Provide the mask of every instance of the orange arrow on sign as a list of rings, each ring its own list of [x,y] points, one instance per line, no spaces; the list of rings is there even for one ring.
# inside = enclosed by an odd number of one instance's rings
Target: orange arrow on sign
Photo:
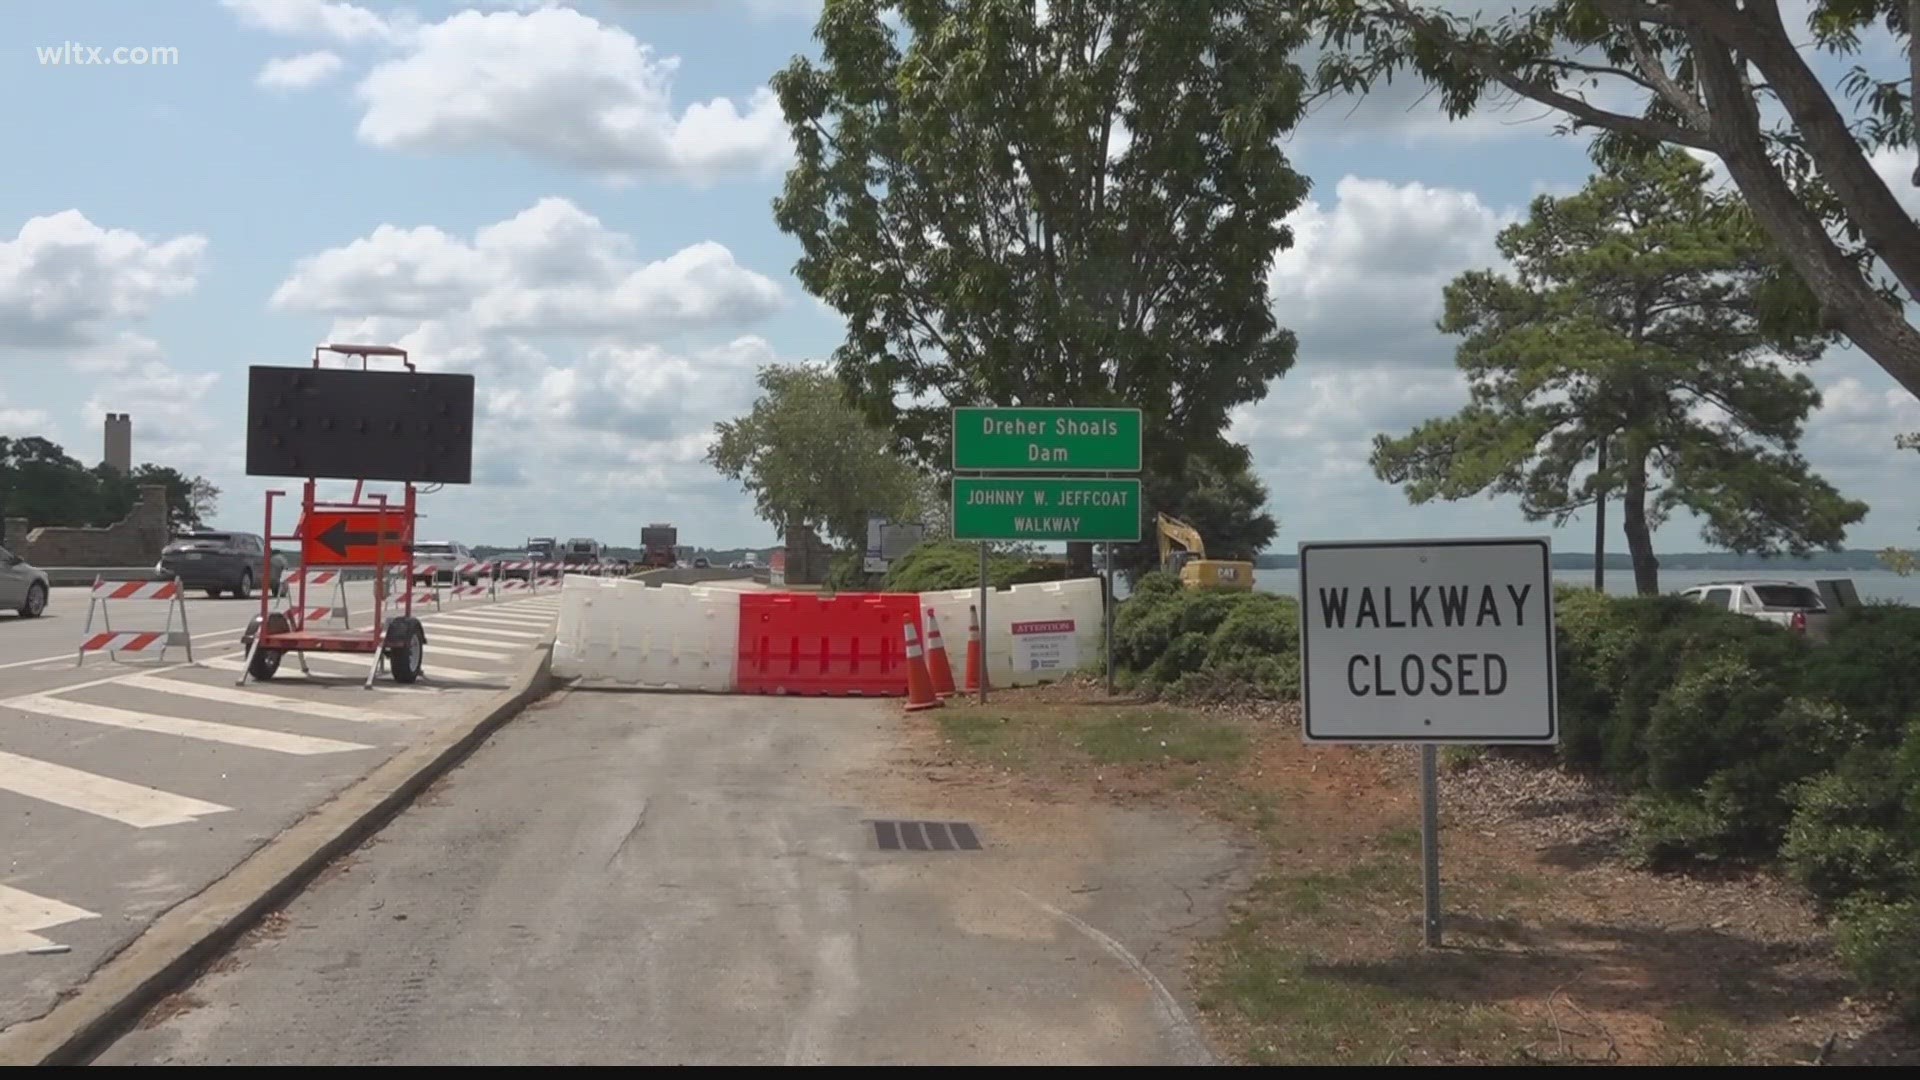
[[[383,564],[404,565],[408,560],[407,546],[403,541],[405,511],[351,511],[314,511],[301,528],[303,561],[310,566],[328,565],[367,566]]]

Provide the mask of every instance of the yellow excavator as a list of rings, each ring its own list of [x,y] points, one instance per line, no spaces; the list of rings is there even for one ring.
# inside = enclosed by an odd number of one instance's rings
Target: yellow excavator
[[[1204,542],[1197,530],[1183,521],[1160,512],[1157,516],[1157,526],[1161,569],[1171,572],[1176,571],[1183,586],[1243,590],[1253,589],[1254,563],[1247,561],[1207,560]],[[1182,550],[1175,550],[1176,543]]]

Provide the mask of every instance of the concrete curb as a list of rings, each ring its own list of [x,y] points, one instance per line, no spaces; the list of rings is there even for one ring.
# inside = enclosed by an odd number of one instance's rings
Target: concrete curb
[[[461,721],[436,731],[427,741],[406,748],[272,840],[203,891],[169,910],[44,1016],[18,1024],[0,1036],[0,1066],[83,1065],[157,1002],[225,951],[258,920],[302,891],[322,869],[375,833],[432,782],[451,770],[505,723],[547,693],[551,685],[551,644],[525,662],[509,688]]]

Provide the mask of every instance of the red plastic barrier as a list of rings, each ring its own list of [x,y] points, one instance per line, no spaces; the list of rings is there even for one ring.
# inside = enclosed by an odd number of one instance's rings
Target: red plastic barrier
[[[742,693],[819,695],[904,696],[908,690],[903,624],[910,620],[919,625],[916,594],[842,594],[830,597],[806,593],[747,592],[742,594],[736,677],[736,689]]]

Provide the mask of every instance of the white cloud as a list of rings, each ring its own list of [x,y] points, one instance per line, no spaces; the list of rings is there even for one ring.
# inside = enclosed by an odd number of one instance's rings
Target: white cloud
[[[367,143],[392,150],[443,152],[503,148],[617,181],[661,173],[704,182],[726,173],[776,169],[790,159],[791,145],[777,102],[764,87],[739,103],[724,97],[692,104],[676,114],[670,90],[679,59],[658,57],[623,28],[603,24],[569,8],[545,8],[530,12],[463,12],[421,30],[405,55],[379,63],[356,90],[366,109],[357,133]]]
[[[301,89],[311,87],[327,80],[343,69],[344,62],[339,55],[330,51],[322,50],[294,56],[269,60],[262,68],[256,80],[260,86],[277,89]]]
[[[80,348],[99,341],[106,323],[143,317],[161,300],[182,296],[194,289],[207,244],[203,236],[189,235],[154,241],[129,230],[97,226],[77,209],[28,219],[13,240],[0,239],[0,348]]]
[[[12,404],[4,393],[0,393],[0,435],[15,437],[34,436],[50,437],[54,426],[51,415],[41,408]]]
[[[235,471],[236,459],[244,455],[241,442],[227,434],[237,429],[230,419],[207,407],[207,397],[220,379],[217,372],[182,372],[157,358],[130,362],[99,381],[80,412],[82,430],[93,428],[105,412],[123,412],[133,416],[135,461],[169,465],[190,475]]]
[[[271,298],[274,308],[352,317],[377,316],[430,319],[464,319],[480,330],[515,330],[530,333],[612,331],[643,332],[742,325],[773,313],[785,303],[781,288],[772,279],[739,265],[727,247],[711,242],[695,244],[656,261],[642,263],[634,257],[631,241],[565,199],[547,198],[508,220],[478,230],[471,243],[432,227],[406,228],[382,225],[369,236],[302,261]]]
[[[1517,211],[1489,208],[1475,193],[1414,183],[1400,184],[1347,176],[1337,183],[1332,207],[1310,200],[1288,219],[1296,234],[1294,245],[1277,256],[1268,282],[1279,321],[1299,334],[1303,355],[1345,362],[1398,361],[1450,362],[1451,342],[1436,330],[1444,286],[1463,271],[1498,266],[1501,260],[1494,242],[1499,230],[1517,219]]]
[[[331,0],[222,0],[223,6],[235,13],[242,23],[279,35],[318,38],[350,44],[402,41],[412,22],[405,14],[388,17],[358,5]]]
[[[728,522],[727,535],[706,537],[715,542],[736,540],[752,515],[742,494],[703,461],[716,422],[742,414],[758,393],[754,372],[781,359],[766,339],[742,331],[783,301],[774,281],[745,269],[720,244],[697,244],[648,262],[632,241],[564,199],[548,199],[464,238],[433,227],[381,227],[365,237],[301,261],[276,293],[275,306],[335,316],[326,339],[398,345],[426,370],[470,372],[477,380],[474,485],[449,487],[431,496],[431,512],[451,530],[468,521],[480,529],[459,539],[518,543],[527,533],[560,532],[631,544],[649,520]],[[557,507],[565,509],[566,522],[546,525]]]

